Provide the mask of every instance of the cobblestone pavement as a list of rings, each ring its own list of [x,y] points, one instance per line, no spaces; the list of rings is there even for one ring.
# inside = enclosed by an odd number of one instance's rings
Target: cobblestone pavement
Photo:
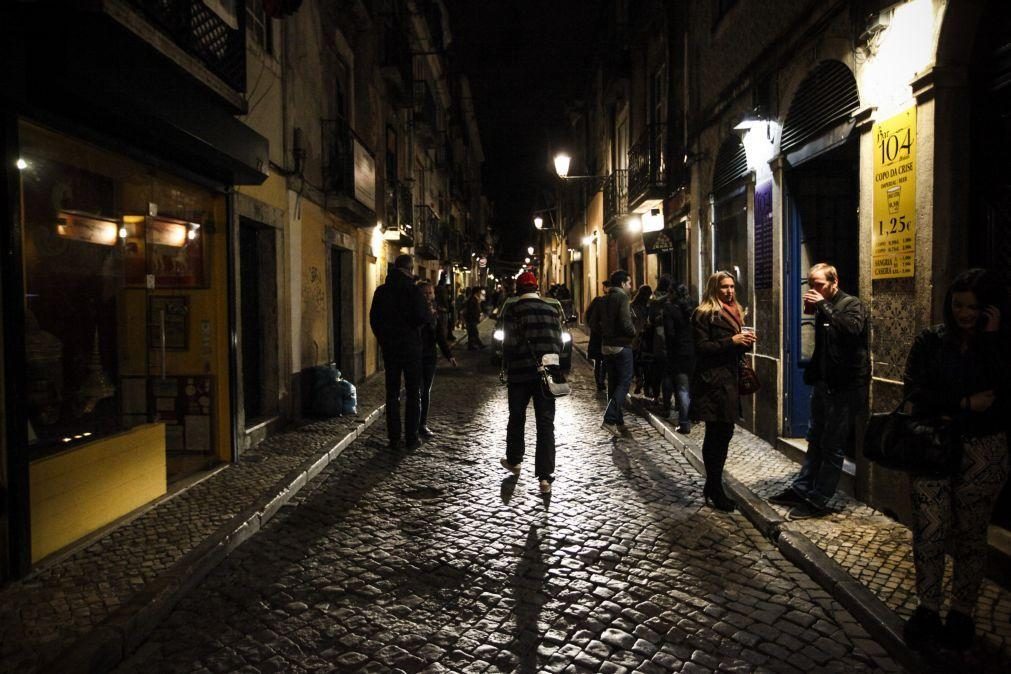
[[[911,534],[907,527],[839,490],[828,504],[833,513],[825,517],[784,523],[779,529],[801,534],[816,545],[855,579],[872,591],[880,600],[903,619],[907,619],[916,607],[915,588],[915,572],[912,559]],[[1011,592],[985,579],[975,613],[978,640],[975,649],[961,661],[943,663],[942,668],[952,665],[972,671],[1011,671]],[[785,489],[799,469],[799,465],[760,438],[738,426],[731,442],[726,471],[760,498],[766,499]],[[704,433],[704,424],[694,428],[690,436],[678,436],[688,443],[700,446]],[[587,338],[579,331],[574,331],[576,346],[583,346]],[[768,504],[782,517],[789,508]],[[947,583],[951,580],[949,563]],[[677,424],[667,423],[671,429]]]
[[[574,361],[574,395],[557,403],[558,467],[552,495],[541,497],[527,460],[518,481],[501,470],[507,412],[504,392],[486,353],[460,353],[461,368],[438,370],[431,423],[438,437],[412,453],[387,450],[383,423],[377,423],[186,597],[119,671],[372,672],[559,672],[840,671],[896,671],[897,666],[844,608],[788,561],[742,515],[718,513],[701,505],[701,477],[650,425],[629,414],[631,438],[614,440],[598,428],[605,400],[595,396],[585,363]],[[527,445],[533,447],[532,420],[528,419]]]
[[[0,593],[0,672],[32,672],[107,619],[119,608],[132,601],[172,567],[240,513],[253,505],[290,471],[319,456],[363,421],[363,416],[383,402],[383,384],[380,377],[358,387],[359,415],[306,423],[291,432],[271,437],[238,463],[230,465],[192,487],[156,505],[88,545],[46,565],[26,579],[6,586]]]

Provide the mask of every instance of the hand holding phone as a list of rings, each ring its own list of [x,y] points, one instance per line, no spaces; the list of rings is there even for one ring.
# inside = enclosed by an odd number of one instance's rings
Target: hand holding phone
[[[979,322],[981,329],[985,332],[995,332],[999,331],[1001,314],[999,309],[993,305],[988,305],[981,310]]]

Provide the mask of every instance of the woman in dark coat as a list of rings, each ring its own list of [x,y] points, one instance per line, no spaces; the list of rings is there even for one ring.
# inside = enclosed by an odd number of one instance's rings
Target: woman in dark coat
[[[696,367],[692,382],[691,420],[706,422],[706,427],[702,450],[706,473],[704,496],[707,504],[724,511],[733,511],[737,504],[724,493],[722,476],[729,446],[740,411],[738,387],[738,364],[741,357],[755,342],[755,334],[741,332],[745,311],[736,300],[736,280],[729,272],[719,271],[709,277],[702,303],[695,311],[692,318],[696,356]]]
[[[913,550],[919,606],[904,627],[905,644],[915,649],[938,645],[960,651],[970,648],[976,634],[973,616],[986,566],[988,528],[996,501],[1009,474],[1008,419],[1011,414],[1011,398],[1007,384],[1011,375],[1007,343],[1003,338],[1001,308],[1007,303],[1003,280],[984,269],[971,269],[956,278],[946,294],[943,324],[924,329],[916,339],[908,356],[904,377],[905,391],[917,417],[957,420],[962,454],[957,468],[950,477],[912,477]],[[954,558],[950,609],[942,626],[939,613],[943,603],[946,548]]]

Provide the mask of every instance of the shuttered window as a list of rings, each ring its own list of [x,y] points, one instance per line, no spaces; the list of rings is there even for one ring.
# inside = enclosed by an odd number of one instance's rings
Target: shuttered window
[[[848,67],[839,61],[827,60],[817,65],[802,83],[792,101],[782,131],[780,151],[786,153],[798,148],[808,141],[837,124],[848,119],[858,110],[860,105],[856,80]]]
[[[714,168],[713,193],[720,191],[748,173],[747,159],[744,146],[740,138],[735,135],[725,141],[718,152]]]

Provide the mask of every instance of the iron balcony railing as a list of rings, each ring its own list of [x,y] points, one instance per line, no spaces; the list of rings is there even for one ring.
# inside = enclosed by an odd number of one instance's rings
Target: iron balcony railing
[[[389,240],[393,240],[393,232],[398,232],[400,246],[415,246],[415,235],[413,197],[409,185],[404,183],[394,182],[387,188],[386,211],[386,227],[384,236]]]
[[[374,155],[363,140],[355,133],[344,118],[321,120],[322,138],[322,175],[325,196],[335,195],[333,203],[328,199],[327,205],[343,212],[360,226],[374,226],[377,197],[374,172],[375,168]],[[356,185],[356,151],[359,160],[365,168],[359,171],[359,184]],[[371,175],[368,166],[372,169]]]
[[[617,227],[621,217],[629,213],[628,191],[629,169],[619,169],[612,172],[606,179],[604,185],[604,227],[609,233],[613,228]]]
[[[234,0],[237,28],[230,26],[201,0],[128,0],[141,14],[182,49],[199,60],[213,73],[235,91],[244,92],[246,87],[245,0]]]
[[[666,124],[651,124],[646,127],[638,140],[629,151],[628,199],[630,208],[634,208],[647,199],[661,198],[665,196],[667,177],[665,152]]]
[[[418,255],[426,259],[439,259],[442,253],[441,234],[440,229],[441,225],[439,217],[430,206],[423,204],[415,207],[417,236],[415,242],[416,251]]]

